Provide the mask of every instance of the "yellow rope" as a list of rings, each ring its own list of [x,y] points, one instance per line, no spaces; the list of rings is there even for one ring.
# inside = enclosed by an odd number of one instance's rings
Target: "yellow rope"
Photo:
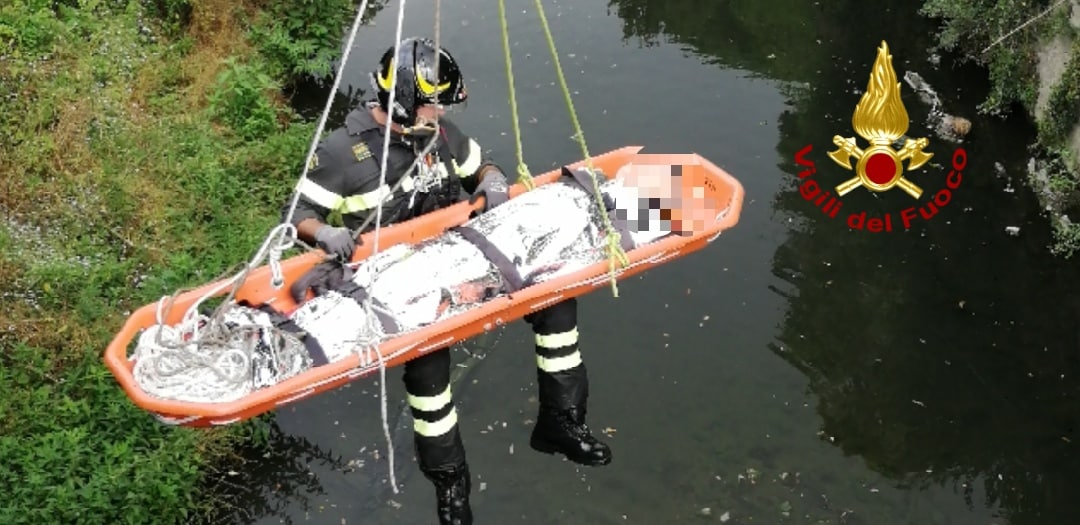
[[[498,5],[501,23],[502,35],[509,92],[509,98],[516,150],[518,180],[523,183],[527,190],[535,189],[535,183],[524,162],[518,117],[511,54],[509,44],[507,21],[505,14],[504,0],[499,0]]]
[[[557,50],[547,22],[541,0],[535,0],[536,5],[546,37],[564,97],[568,107],[570,116],[576,132],[576,137],[581,147],[584,159],[588,170],[592,176],[596,197],[607,232],[607,249],[609,256],[609,270],[613,295],[618,298],[617,280],[615,274],[615,264],[616,260],[624,267],[629,265],[628,257],[622,249],[620,242],[620,234],[614,229],[607,214],[602,212],[605,208],[596,176],[581,127],[574,108],[570,92],[567,86],[559,59]],[[500,11],[502,7],[502,0],[500,0]],[[511,101],[513,96],[511,89]],[[515,116],[515,127],[517,126]]]

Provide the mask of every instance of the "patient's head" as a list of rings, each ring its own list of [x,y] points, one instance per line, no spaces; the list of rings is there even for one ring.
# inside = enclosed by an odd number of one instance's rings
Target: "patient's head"
[[[616,204],[616,218],[626,220],[631,231],[660,231],[677,233],[681,235],[692,235],[694,231],[704,227],[701,217],[705,199],[704,189],[688,183],[682,175],[682,166],[660,165],[643,165],[627,164],[618,171],[615,178],[620,182],[612,191]]]

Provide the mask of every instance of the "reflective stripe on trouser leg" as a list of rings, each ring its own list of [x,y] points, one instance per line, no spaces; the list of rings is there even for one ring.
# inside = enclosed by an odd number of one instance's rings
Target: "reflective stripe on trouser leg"
[[[576,299],[569,299],[531,314],[526,320],[531,323],[535,336],[535,343],[539,392],[539,400],[542,405],[563,409],[578,406],[583,406],[587,398],[588,388],[586,369],[579,350],[578,341],[579,334],[577,324]]]
[[[427,471],[462,465],[465,461],[465,454],[460,437],[456,410],[454,406],[449,382],[450,374],[450,352],[447,348],[432,352],[419,358],[406,362],[404,378],[414,425],[414,438],[421,470]]]

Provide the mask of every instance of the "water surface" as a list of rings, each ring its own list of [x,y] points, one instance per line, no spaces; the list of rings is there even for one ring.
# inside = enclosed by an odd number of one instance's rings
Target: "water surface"
[[[913,11],[914,2],[642,0],[564,1],[544,5],[592,154],[642,144],[647,152],[697,152],[741,179],[747,194],[739,225],[703,251],[621,284],[618,300],[605,288],[581,299],[582,350],[591,374],[590,424],[607,432],[615,461],[605,468],[589,469],[533,452],[526,445],[536,409],[533,347],[528,326],[520,322],[454,350],[462,375],[455,387],[463,435],[474,476],[473,506],[479,523],[550,523],[1067,524],[1080,522],[1073,481],[1080,468],[1077,457],[1078,371],[1076,264],[1048,257],[1049,227],[1022,181],[1031,126],[1023,119],[989,120],[974,112],[987,90],[985,75],[945,54],[937,67],[927,61],[932,28]],[[235,477],[242,494],[237,523],[435,523],[433,488],[416,470],[400,369],[387,371],[388,409],[401,494],[390,492],[376,376],[278,411],[275,450]],[[938,89],[947,110],[973,119],[973,133],[962,145],[970,156],[962,185],[939,215],[907,231],[875,234],[849,230],[842,220],[828,218],[800,196],[794,155],[809,143],[820,174],[836,185],[847,173],[826,158],[833,134],[850,135],[850,118],[881,40],[889,42],[898,75],[915,69]],[[442,2],[441,39],[460,61],[469,82],[469,106],[450,116],[511,172],[515,162],[497,8],[491,1]],[[512,2],[507,6],[526,162],[535,174],[581,157],[532,2]],[[390,2],[358,36],[341,92],[370,92],[366,74],[393,39],[398,5]],[[843,199],[845,211],[897,212],[912,200],[899,190],[875,196],[859,189]],[[928,109],[904,84],[903,98],[913,122],[908,135],[930,137],[936,163],[947,166],[953,147],[921,126]],[[430,35],[434,20],[430,3],[410,3],[404,33]],[[910,177],[930,192],[944,186],[944,168],[930,166]],[[306,92],[317,115],[326,92]],[[330,123],[340,124],[344,105]]]

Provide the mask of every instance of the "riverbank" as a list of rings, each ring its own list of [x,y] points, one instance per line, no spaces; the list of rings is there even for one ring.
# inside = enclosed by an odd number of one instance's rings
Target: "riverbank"
[[[1045,0],[1034,2],[996,2],[985,0],[927,0],[922,7],[922,14],[943,21],[943,28],[937,39],[941,49],[957,50],[987,68],[992,86],[991,95],[980,105],[980,111],[989,114],[1002,114],[1018,107],[1037,124],[1038,136],[1029,165],[1029,183],[1039,197],[1054,230],[1055,242],[1051,249],[1053,253],[1069,257],[1080,250],[1080,0]],[[1024,24],[1036,17],[1040,18],[1018,30]]]
[[[276,212],[293,187],[314,128],[291,111],[281,93],[288,84],[306,76],[325,77],[339,49],[341,32],[352,19],[354,6],[347,0],[281,1],[269,6],[256,0],[108,0],[97,2],[14,0],[0,7],[0,296],[0,464],[0,490],[8,503],[0,507],[1,523],[194,523],[222,505],[200,489],[216,484],[217,470],[239,444],[258,445],[268,432],[262,420],[207,431],[165,427],[130,403],[101,362],[101,353],[129,311],[163,296],[235,271],[257,248],[278,219]]]

